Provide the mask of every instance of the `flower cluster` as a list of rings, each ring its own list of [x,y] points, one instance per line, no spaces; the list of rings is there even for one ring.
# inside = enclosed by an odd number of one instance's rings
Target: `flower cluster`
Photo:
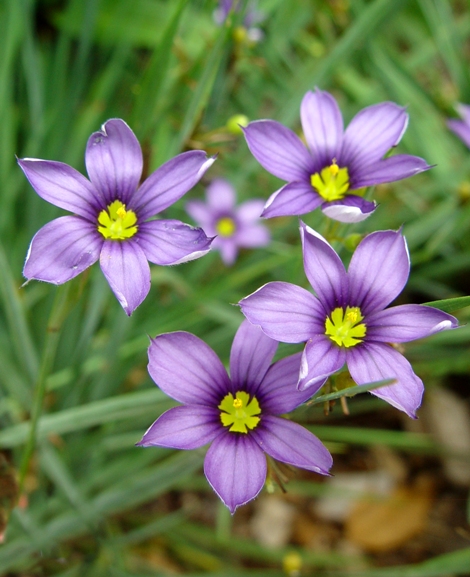
[[[395,345],[457,327],[457,318],[424,304],[389,306],[404,288],[411,268],[406,241],[401,231],[376,231],[366,236],[358,245],[346,270],[338,253],[320,234],[301,222],[300,229],[305,273],[315,293],[288,282],[270,282],[239,302],[245,318],[235,336],[230,354],[230,377],[214,351],[195,335],[181,331],[158,335],[150,342],[148,371],[159,388],[182,405],[169,409],[152,424],[138,444],[190,450],[209,444],[203,469],[211,486],[231,512],[257,496],[267,479],[267,457],[325,475],[333,464],[330,453],[309,430],[279,415],[288,414],[315,394],[331,375],[346,366],[357,385],[393,378],[394,383],[372,390],[373,394],[414,418],[421,401],[424,384]],[[216,179],[207,188],[206,203],[194,199],[186,204],[187,211],[202,228],[195,228],[176,220],[154,218],[192,189],[216,159],[199,150],[184,152],[163,165],[140,184],[143,168],[142,150],[132,130],[121,119],[110,119],[87,142],[85,161],[89,179],[62,162],[24,158],[18,161],[31,185],[43,199],[74,214],[60,217],[46,224],[32,239],[24,268],[25,277],[59,285],[72,279],[98,260],[110,287],[128,315],[144,300],[150,289],[150,264],[173,265],[200,257],[213,247],[219,249],[226,265],[234,264],[239,247],[265,246],[270,240],[269,230],[259,223],[259,218],[305,214],[319,207],[326,216],[351,224],[369,217],[377,205],[363,197],[365,187],[399,180],[431,168],[423,159],[406,154],[385,156],[400,140],[409,121],[405,109],[389,101],[359,111],[344,132],[340,109],[331,94],[318,90],[306,93],[301,105],[301,122],[307,147],[292,130],[273,120],[252,121],[243,129],[249,149],[265,170],[288,182],[265,203],[254,199],[235,206],[235,191],[226,180]],[[449,121],[449,126],[470,146],[470,107],[460,106],[463,121]],[[279,342],[306,344],[303,351],[272,363]],[[228,1],[219,4],[225,15],[241,6]]]

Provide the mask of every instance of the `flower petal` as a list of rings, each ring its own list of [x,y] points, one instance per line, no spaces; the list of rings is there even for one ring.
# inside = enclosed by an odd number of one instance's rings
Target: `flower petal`
[[[470,148],[470,127],[465,121],[450,119],[447,123],[448,128],[458,136],[463,142],[466,146]]]
[[[100,266],[113,292],[126,313],[130,315],[145,298],[150,290],[150,271],[146,256],[135,241],[123,241],[105,240],[100,256]]]
[[[26,259],[23,273],[26,278],[44,281],[59,285],[72,279],[98,260],[103,239],[92,224],[80,217],[70,216],[64,216],[49,222],[36,233],[31,242]]]
[[[351,180],[351,187],[356,189],[383,183],[393,182],[410,177],[416,174],[432,168],[424,159],[414,156],[400,154],[402,155],[395,155],[367,166],[358,171]]]
[[[96,224],[98,212],[105,207],[104,201],[89,181],[80,173],[68,165],[60,162],[25,158],[17,161],[31,185],[40,197],[54,205],[83,217]]]
[[[132,200],[130,208],[136,211],[140,219],[144,220],[159,213],[177,201],[185,194],[199,181],[206,171],[215,161],[215,157],[207,157],[206,153],[198,150],[181,153],[164,164],[150,175],[141,186]]]
[[[238,253],[238,246],[233,237],[231,238],[216,237],[214,241],[212,246],[220,251],[221,256],[222,260],[226,266],[231,266],[235,261],[237,257]]]
[[[159,446],[178,449],[190,450],[198,448],[212,441],[223,432],[223,426],[220,420],[219,413],[214,407],[194,406],[179,406],[171,409],[162,414],[148,429],[141,440],[137,445],[145,447],[152,446]]]
[[[310,387],[312,395],[318,391],[330,375],[342,368],[346,360],[346,353],[344,348],[338,346],[323,334],[313,336],[306,344],[302,357],[299,379],[297,387],[301,392]]]
[[[341,113],[334,97],[325,91],[322,91],[317,88],[315,92],[307,92],[302,101],[300,111],[302,127],[304,132],[305,138],[311,151],[315,161],[315,168],[314,172],[318,172],[323,168],[331,164],[339,155],[341,151],[343,132],[343,121]]]
[[[253,200],[246,201],[242,203],[237,207],[235,209],[235,213],[238,221],[244,224],[251,224],[256,222],[259,220],[264,207],[264,201],[260,199],[251,199]]]
[[[393,147],[397,145],[406,129],[408,122],[408,116],[406,109],[391,102],[385,102],[365,108],[354,117],[345,132],[342,151],[337,163],[341,166],[348,166],[351,181],[362,168],[379,160]]]
[[[314,168],[313,159],[300,139],[292,130],[275,121],[269,120],[259,120],[248,124],[243,130],[249,149],[258,161],[267,171],[281,179],[287,181],[309,180]]]
[[[372,214],[376,207],[375,202],[371,202],[366,200],[361,197],[354,195],[348,195],[343,199],[322,204],[322,212],[328,217],[341,222],[348,223],[356,223],[364,220]]]
[[[211,208],[204,202],[200,200],[194,200],[186,202],[185,209],[190,216],[208,235],[212,236],[216,234],[214,223],[216,218]]]
[[[304,268],[307,277],[322,304],[327,315],[337,307],[342,307],[347,303],[348,291],[348,280],[347,275],[341,260],[336,252],[322,236],[302,222],[300,222],[300,229],[303,251]],[[324,329],[324,323],[326,316],[322,320]]]
[[[101,130],[92,134],[88,141],[85,156],[86,168],[91,181],[104,198],[105,202],[109,204],[115,200],[119,200],[127,204],[136,190],[142,174],[143,160],[140,144],[130,127],[121,119],[111,119],[102,125]]]
[[[268,200],[261,215],[263,218],[269,218],[283,216],[301,215],[312,211],[322,204],[323,200],[307,181],[300,181],[298,182],[291,182],[272,194]]]
[[[208,238],[201,228],[195,228],[176,220],[155,220],[142,223],[139,227],[137,242],[150,262],[160,265],[174,265],[198,258],[204,255],[210,250],[212,239]]]
[[[350,286],[349,304],[360,308],[364,316],[385,307],[401,293],[408,279],[410,267],[410,261],[406,241],[400,231],[377,231],[365,237],[360,243],[353,254],[349,267],[348,274]]]
[[[267,470],[266,457],[255,441],[248,435],[227,432],[227,433],[216,438],[207,452],[204,463],[204,470],[207,480],[220,498],[233,514],[238,506],[243,505],[257,496],[263,487],[266,477]]]
[[[264,414],[259,425],[251,434],[265,452],[277,460],[294,466],[326,475],[333,464],[331,454],[316,436],[300,425],[283,418]]]
[[[149,373],[153,380],[167,395],[184,404],[197,405],[205,405],[216,408],[225,395],[232,391],[232,386],[225,369],[220,360],[212,349],[204,342],[193,334],[181,331],[159,335],[152,340],[148,350],[149,361],[148,368]]]
[[[397,350],[386,344],[368,342],[348,350],[348,368],[353,379],[359,385],[391,378],[396,379],[396,383],[369,391],[374,395],[385,400],[393,406],[405,412],[412,418],[416,418],[416,411],[420,405],[424,388],[421,380],[414,372],[409,362]]]
[[[257,391],[256,396],[262,409],[263,413],[278,415],[289,413],[309,399],[314,393],[311,388],[304,391],[299,391],[296,387],[298,381],[302,354],[302,352],[284,358],[271,365]]]
[[[458,322],[456,318],[444,312],[429,306],[408,304],[389,308],[384,310],[374,312],[367,317],[367,341],[372,340],[391,343],[407,342],[426,337],[437,332],[458,327]]]
[[[206,190],[206,196],[208,205],[215,211],[213,212],[224,213],[226,212],[231,213],[234,207],[236,198],[235,190],[231,184],[224,179],[214,179]]]
[[[312,335],[322,329],[320,319],[324,313],[321,304],[310,292],[293,284],[282,282],[270,282],[239,302],[243,313],[252,324],[259,325],[263,331],[271,338],[281,342],[296,343],[308,340]]]
[[[271,239],[269,230],[261,224],[256,225],[248,225],[243,227],[236,233],[235,238],[237,245],[241,247],[248,248],[262,247],[268,245]]]
[[[270,338],[264,334],[260,327],[252,324],[247,320],[244,320],[237,331],[233,341],[230,357],[230,373],[234,392],[241,390],[246,391],[251,394],[255,394],[269,367],[273,357],[277,349],[278,342]]]

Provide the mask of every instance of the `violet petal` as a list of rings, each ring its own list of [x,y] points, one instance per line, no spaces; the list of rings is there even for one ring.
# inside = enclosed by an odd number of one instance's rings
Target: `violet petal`
[[[129,316],[138,307],[147,295],[150,289],[150,271],[146,256],[141,248],[133,240],[125,241],[106,240],[103,244],[100,256],[100,266],[111,288],[122,307]]]
[[[431,168],[425,160],[419,157],[401,154],[395,155],[367,166],[353,174],[355,179],[351,179],[351,187],[356,189],[359,188],[371,186],[382,183],[392,182],[407,178]]]
[[[44,281],[59,285],[72,279],[98,260],[100,252],[104,239],[97,231],[95,226],[80,217],[72,216],[64,216],[49,222],[36,233],[31,242],[26,259],[23,273],[26,278]]]
[[[151,425],[137,445],[145,447],[152,446],[158,446],[179,449],[190,450],[198,448],[212,441],[224,431],[217,408],[191,405],[190,406],[180,406],[170,409],[164,413]]]
[[[437,332],[458,327],[458,322],[456,318],[446,313],[432,307],[421,305],[408,304],[393,307],[383,310],[375,312],[367,316],[367,341],[372,340],[391,343],[407,342],[426,337]]]
[[[266,478],[267,468],[266,458],[263,452],[251,436],[229,432],[216,438],[207,452],[204,463],[204,470],[207,480],[220,498],[233,514],[237,507],[245,504],[257,496],[263,487]]]
[[[341,260],[337,253],[322,236],[302,222],[300,222],[300,229],[303,251],[304,268],[307,277],[310,283],[324,307],[325,312],[328,314],[336,308],[344,306],[348,298],[348,280],[347,275]],[[323,318],[323,324],[326,319],[326,314]]]
[[[337,163],[341,166],[348,166],[349,174],[351,179],[366,166],[374,163],[383,158],[386,153],[399,142],[408,124],[408,115],[405,109],[392,102],[385,102],[362,109],[352,120],[344,133],[343,148]]]
[[[420,405],[424,389],[422,381],[414,372],[410,364],[403,355],[389,345],[382,343],[369,342],[348,349],[348,368],[353,379],[359,385],[391,378],[396,379],[396,383],[369,391],[373,394],[408,414],[411,418],[416,418],[416,411]]]
[[[376,207],[375,202],[368,201],[359,196],[353,195],[348,195],[341,200],[329,202],[322,205],[322,212],[328,217],[341,222],[348,223],[356,223],[364,220],[372,214]]]
[[[366,236],[360,243],[353,254],[349,267],[348,273],[350,288],[349,304],[360,308],[363,315],[367,315],[373,312],[384,308],[401,293],[408,279],[410,267],[410,261],[406,241],[400,231],[377,231]]]
[[[215,157],[208,157],[204,151],[189,151],[180,154],[168,161],[150,175],[141,186],[133,199],[130,207],[136,212],[141,220],[145,220],[159,213],[177,201],[193,187],[202,177],[206,171],[215,161]]]
[[[210,250],[212,239],[208,238],[202,229],[193,227],[176,220],[154,220],[143,223],[139,225],[138,238],[137,242],[150,262],[160,265],[174,265],[198,258],[204,255]]]
[[[252,436],[264,451],[276,460],[301,468],[321,474],[327,475],[333,463],[331,455],[319,439],[305,428],[298,424],[283,418],[270,415],[263,415],[259,426],[252,431]]]
[[[341,368],[346,361],[346,353],[344,348],[338,346],[325,335],[314,335],[306,344],[302,357],[298,386],[299,391],[302,391],[309,387],[312,395],[319,390],[329,376]]]
[[[312,153],[315,163],[315,170],[312,172],[318,172],[323,168],[330,165],[338,157],[341,150],[343,134],[343,121],[341,113],[335,99],[327,92],[316,89],[315,92],[307,92],[302,100],[300,112],[302,126],[305,138]]]
[[[214,179],[209,185],[206,190],[207,205],[216,211],[222,214],[225,212],[232,213],[236,199],[236,194],[232,185],[224,179]]]
[[[305,341],[313,334],[323,329],[320,320],[324,315],[323,308],[319,302],[310,292],[293,284],[282,282],[270,282],[239,302],[243,313],[252,324],[259,325],[268,336],[280,342],[297,343]]]
[[[232,344],[230,359],[230,372],[234,393],[241,390],[254,394],[265,375],[271,363],[273,357],[277,349],[278,343],[264,334],[260,327],[251,324],[248,320],[244,320],[237,331]]]
[[[262,217],[267,218],[305,214],[314,210],[324,202],[322,198],[307,181],[300,181],[296,182],[291,182],[272,194],[268,200],[261,215]]]
[[[249,149],[258,161],[267,171],[281,179],[287,181],[309,180],[314,168],[313,160],[299,137],[290,129],[275,121],[269,120],[259,120],[248,124],[243,130]]]
[[[291,412],[310,398],[315,392],[310,388],[304,391],[299,391],[296,387],[298,381],[302,354],[300,352],[284,358],[271,365],[257,391],[256,396],[264,413],[279,415]]]
[[[226,394],[232,391],[232,387],[226,371],[220,360],[213,350],[203,341],[191,333],[179,331],[159,335],[152,340],[148,350],[149,363],[148,368],[149,373],[154,381],[164,393],[181,403],[195,405],[205,405],[213,407],[217,407]]]
[[[60,162],[25,158],[17,161],[31,185],[40,197],[54,205],[83,217],[96,224],[98,212],[106,206],[104,200],[89,181],[80,173],[68,165]]]
[[[451,119],[447,121],[448,128],[458,136],[463,142],[466,146],[470,148],[470,126],[467,122],[459,120]]]
[[[130,127],[121,119],[110,119],[102,126],[100,131],[94,133],[89,137],[86,149],[85,160],[87,171],[91,181],[104,198],[107,205],[115,200],[119,200],[127,205],[138,186],[142,174],[143,160],[140,144]]]

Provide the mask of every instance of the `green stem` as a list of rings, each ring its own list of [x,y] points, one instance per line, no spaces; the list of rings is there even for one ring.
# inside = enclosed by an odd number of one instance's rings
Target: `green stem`
[[[19,494],[22,494],[25,479],[29,465],[36,443],[36,439],[39,422],[41,416],[46,389],[46,382],[53,366],[60,337],[60,331],[71,305],[69,297],[72,282],[58,287],[46,329],[45,342],[38,375],[34,390],[34,395],[31,413],[30,430],[22,458],[19,477]]]

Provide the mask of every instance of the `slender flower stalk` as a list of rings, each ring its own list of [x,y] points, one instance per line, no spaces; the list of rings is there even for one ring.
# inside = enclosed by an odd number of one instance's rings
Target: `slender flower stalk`
[[[300,230],[302,241],[305,273],[317,296],[298,286],[283,282],[268,283],[240,302],[242,311],[250,322],[261,327],[268,336],[282,342],[293,343],[306,342],[297,385],[300,390],[310,389],[313,395],[323,384],[326,378],[347,364],[351,376],[358,385],[393,378],[397,382],[370,392],[413,417],[421,403],[423,384],[406,359],[391,343],[404,343],[425,337],[440,331],[457,327],[458,321],[452,316],[429,306],[408,304],[386,308],[402,291],[409,276],[410,264],[406,241],[400,231],[377,231],[365,237],[354,252],[347,273],[338,255],[323,237],[301,222]]]
[[[211,248],[219,250],[225,265],[231,265],[235,262],[239,248],[251,248],[265,246],[270,242],[270,235],[268,229],[260,223],[260,216],[263,206],[263,201],[259,199],[252,199],[235,207],[236,192],[228,181],[221,179],[216,179],[208,187],[206,193],[206,203],[198,200],[189,201],[186,205],[187,212],[205,232],[210,237],[215,237]]]
[[[74,214],[55,219],[40,229],[33,238],[27,255],[23,273],[28,280],[35,279],[59,285],[72,279],[98,260],[111,289],[128,315],[144,300],[150,289],[150,269],[147,261],[161,265],[174,265],[200,257],[209,251],[211,242],[201,229],[195,228],[176,220],[154,219],[157,214],[174,203],[196,184],[215,160],[201,151],[191,151],[180,154],[156,170],[139,186],[143,167],[143,158],[140,146],[133,132],[123,120],[113,119],[107,121],[98,132],[91,135],[86,148],[85,159],[89,180],[67,164],[59,162],[25,158],[18,161],[33,188],[45,200]]]
[[[268,218],[279,216],[300,215],[310,212],[319,207],[326,216],[342,222],[358,222],[368,217],[375,210],[375,203],[365,200],[362,195],[366,187],[401,180],[430,168],[426,161],[418,157],[400,154],[384,158],[388,151],[399,143],[408,123],[408,115],[405,109],[392,102],[385,102],[367,107],[356,115],[344,132],[342,115],[334,98],[329,93],[316,89],[316,92],[307,92],[302,100],[300,113],[302,126],[307,146],[302,141],[292,130],[273,120],[261,120],[249,123],[244,131],[248,147],[260,164],[268,171],[288,183],[269,197],[261,216]]]
[[[258,328],[244,321],[236,333],[230,355],[230,377],[212,349],[196,336],[186,332],[176,332],[159,335],[150,343],[148,369],[152,378],[164,392],[182,404],[165,412],[150,426],[138,446],[158,446],[190,450],[211,443],[204,462],[204,472],[211,486],[231,512],[256,497],[265,483],[267,472],[266,454],[277,460],[325,475],[332,465],[331,455],[319,440],[302,426],[278,416],[292,411],[311,396],[310,392],[296,390],[295,386],[300,368],[300,352],[271,364],[278,343],[268,337]]]

